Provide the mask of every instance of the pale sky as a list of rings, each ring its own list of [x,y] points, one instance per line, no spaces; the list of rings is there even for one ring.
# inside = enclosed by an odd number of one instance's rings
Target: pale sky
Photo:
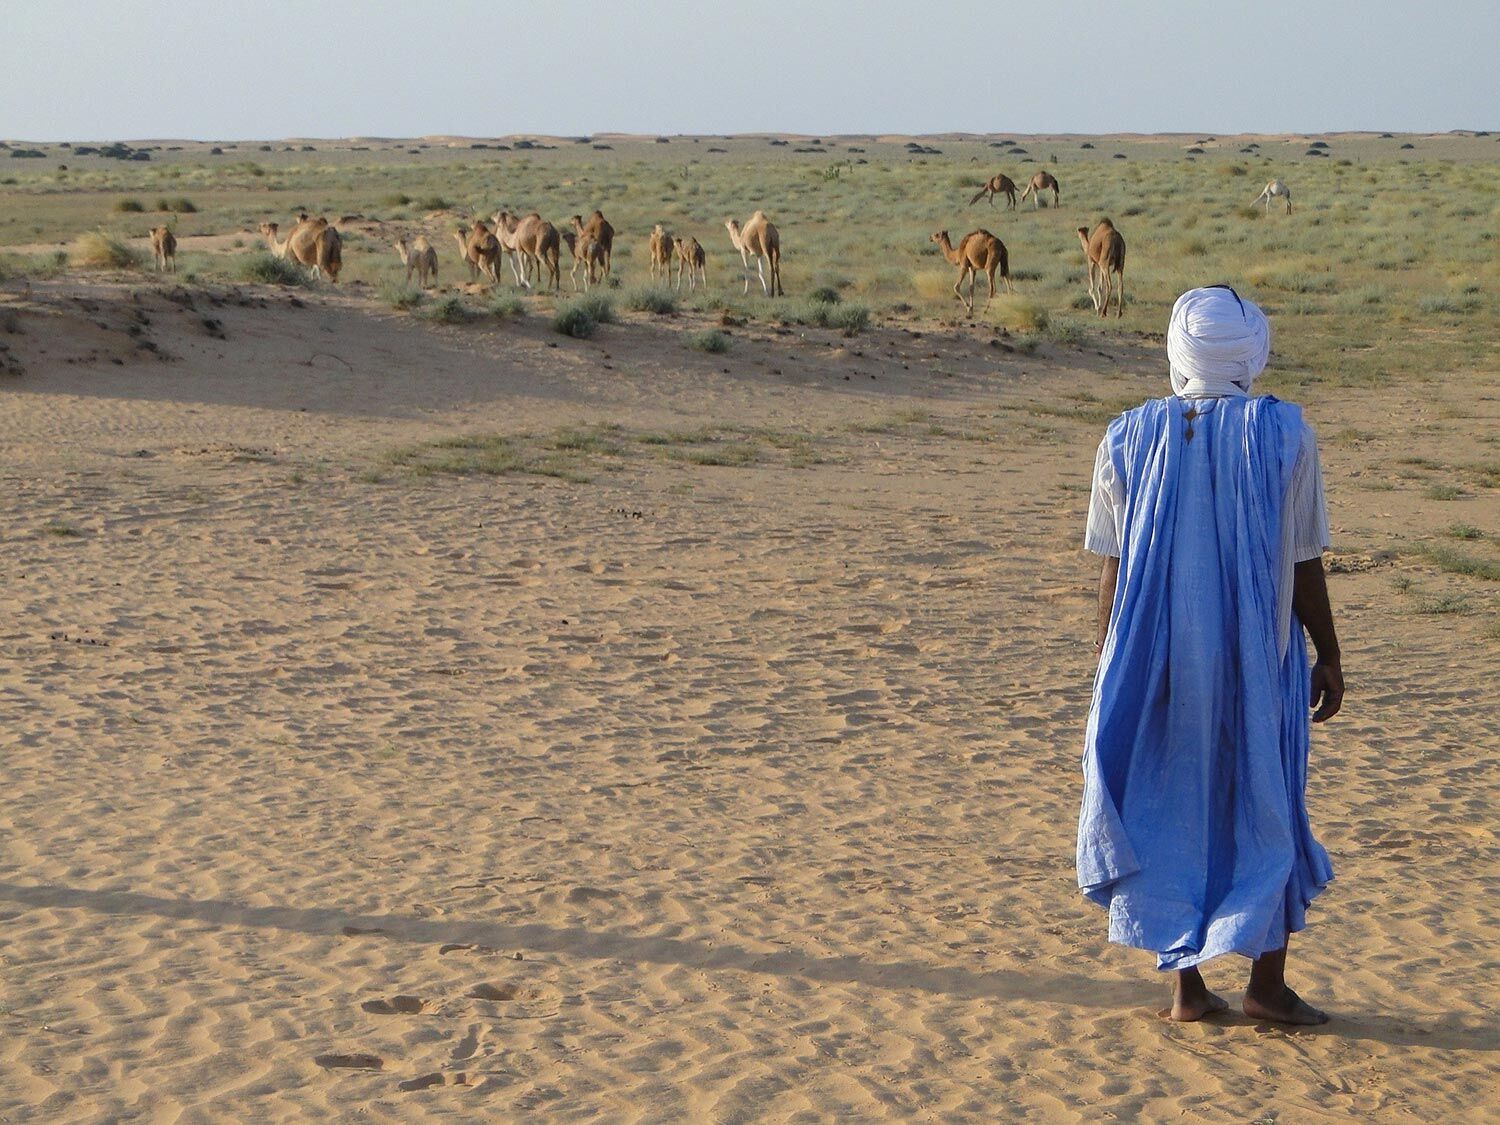
[[[531,3],[395,0],[0,0],[0,138],[49,141],[153,138],[252,139],[294,136],[789,132],[824,133],[973,131],[1006,133],[1440,131],[1456,128],[1500,130],[1500,0],[1219,0],[956,0],[950,3],[878,0],[608,0]]]

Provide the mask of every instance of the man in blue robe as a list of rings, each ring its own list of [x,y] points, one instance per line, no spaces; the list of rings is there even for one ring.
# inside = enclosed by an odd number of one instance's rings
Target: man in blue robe
[[[1226,286],[1186,292],[1174,305],[1167,341],[1174,395],[1128,411],[1111,423],[1098,451],[1085,547],[1106,558],[1100,582],[1097,672],[1087,731],[1077,859],[1078,883],[1087,897],[1108,909],[1110,941],[1156,952],[1160,969],[1175,972],[1171,1018],[1192,1021],[1228,1006],[1205,986],[1199,965],[1229,952],[1253,961],[1242,1010],[1253,1018],[1298,1024],[1324,1023],[1328,1016],[1300,999],[1284,980],[1289,935],[1304,927],[1306,907],[1333,877],[1327,854],[1311,833],[1304,801],[1310,725],[1338,712],[1344,693],[1339,651],[1321,560],[1329,536],[1316,443],[1297,406],[1249,392],[1270,356],[1270,328],[1261,310]],[[1309,669],[1304,628],[1318,655]]]

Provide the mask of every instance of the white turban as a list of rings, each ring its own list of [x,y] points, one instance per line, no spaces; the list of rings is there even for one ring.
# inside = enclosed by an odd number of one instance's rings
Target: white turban
[[[1173,392],[1179,395],[1244,395],[1267,364],[1270,348],[1270,324],[1261,309],[1226,286],[1191,289],[1178,298],[1173,308],[1167,332],[1167,348]]]

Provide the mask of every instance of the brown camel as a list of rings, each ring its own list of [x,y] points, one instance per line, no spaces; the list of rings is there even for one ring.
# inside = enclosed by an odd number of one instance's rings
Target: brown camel
[[[677,240],[676,244],[678,264],[676,288],[681,289],[684,270],[687,274],[689,290],[695,289],[699,279],[706,286],[706,253],[696,237],[689,237]]]
[[[157,271],[162,272],[176,272],[175,259],[177,240],[169,227],[163,226],[150,229],[150,235]]]
[[[410,285],[413,272],[417,274],[419,286],[425,288],[430,280],[436,282],[438,268],[436,252],[426,237],[419,234],[409,242],[404,236],[397,239],[395,246],[398,256],[406,267],[406,284]]]
[[[1039,206],[1040,195],[1042,191],[1051,190],[1054,197],[1053,207],[1058,206],[1060,199],[1060,190],[1058,182],[1054,176],[1044,171],[1038,171],[1032,178],[1027,187],[1022,193],[1020,197],[1022,201],[1029,195],[1033,198],[1034,210]]]
[[[517,252],[526,262],[528,277],[531,263],[535,262],[538,272],[538,283],[555,291],[560,291],[560,253],[561,239],[556,227],[533,211],[519,220],[514,231],[514,242]],[[547,272],[543,281],[543,270]]]
[[[735,249],[741,253],[744,272],[744,293],[749,291],[749,258],[755,258],[757,270],[765,294],[771,296],[785,295],[781,284],[779,231],[769,220],[763,211],[756,210],[742,228],[735,220],[727,220],[725,224]],[[767,286],[763,264],[769,264],[771,272],[771,284]]]
[[[458,226],[455,230],[455,238],[458,243],[461,257],[468,265],[471,281],[477,281],[480,277],[487,278],[493,285],[498,283],[498,266],[501,248],[497,237],[482,220],[476,220],[472,227]]]
[[[275,223],[262,223],[258,231],[266,237],[271,251],[275,256],[300,263],[308,268],[314,277],[326,276],[331,282],[336,283],[341,267],[341,239],[337,231],[322,218],[310,219],[303,216],[283,241],[278,241],[279,225]]]
[[[605,268],[607,259],[602,243],[576,230],[564,230],[559,232],[562,240],[566,245],[573,260],[573,264],[570,275],[575,293],[579,287],[577,273],[580,266],[585,266],[584,290],[586,290],[598,281]]]
[[[979,199],[988,196],[989,203],[993,208],[995,195],[1003,195],[1008,198],[1009,209],[1015,210],[1017,201],[1017,189],[1015,184],[1009,177],[1002,174],[996,174],[970,199],[970,205],[977,203]]]
[[[1123,317],[1124,271],[1126,247],[1124,239],[1108,218],[1103,218],[1090,234],[1087,227],[1079,227],[1077,232],[1086,254],[1087,262],[1089,294],[1100,317],[1107,317],[1111,288],[1111,274],[1117,274],[1119,279],[1117,305],[1117,316]]]
[[[665,281],[670,282],[675,243],[674,237],[666,231],[661,223],[656,223],[651,233],[649,241],[650,265],[650,276],[655,282],[659,269]]]
[[[612,248],[615,231],[612,225],[606,220],[601,211],[596,209],[585,224],[580,215],[573,215],[572,222],[574,231],[600,244],[604,259],[603,276],[608,277],[612,267]]]
[[[955,293],[971,314],[974,308],[974,294],[979,273],[983,272],[987,277],[988,285],[987,308],[995,293],[995,276],[997,269],[1006,283],[1008,292],[1014,292],[1009,277],[1007,249],[1001,241],[987,230],[982,228],[965,235],[957,249],[953,248],[946,229],[933,234],[930,240],[939,245],[944,255],[951,263],[960,267],[959,277],[954,287]],[[960,287],[966,278],[969,282],[969,293],[966,299]]]

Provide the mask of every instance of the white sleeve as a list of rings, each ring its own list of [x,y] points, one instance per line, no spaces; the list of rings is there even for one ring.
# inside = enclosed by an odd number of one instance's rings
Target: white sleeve
[[[1291,554],[1293,563],[1319,558],[1331,544],[1320,458],[1315,436],[1310,426],[1304,426],[1301,448],[1289,488],[1287,498]]]
[[[1119,557],[1121,553],[1123,512],[1125,507],[1123,482],[1119,478],[1112,461],[1106,437],[1099,445],[1096,458],[1084,545],[1086,551],[1103,556]]]

